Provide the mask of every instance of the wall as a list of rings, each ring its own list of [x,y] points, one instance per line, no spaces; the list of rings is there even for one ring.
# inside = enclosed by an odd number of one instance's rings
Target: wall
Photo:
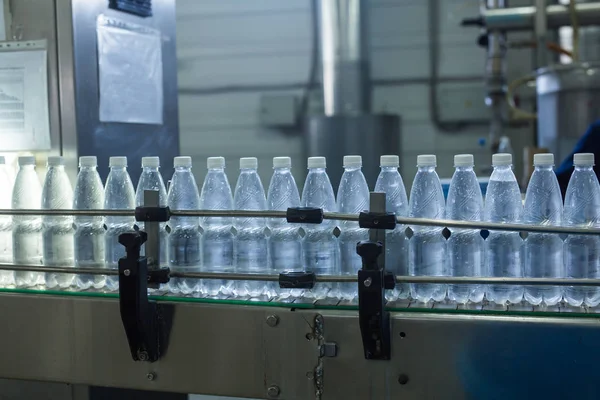
[[[301,185],[306,164],[302,152],[302,139],[299,133],[282,132],[261,128],[258,122],[258,110],[261,93],[301,93],[308,76],[311,45],[310,0],[177,0],[177,34],[181,154],[193,155],[197,176],[204,177],[205,157],[219,155],[226,157],[230,179],[235,182],[238,158],[244,156],[259,157],[259,171],[264,181],[269,180],[272,156],[287,155],[293,157],[295,174]],[[408,186],[414,176],[417,153],[437,153],[440,176],[450,176],[452,172],[452,156],[457,153],[474,152],[478,166],[489,166],[490,151],[478,145],[478,138],[487,138],[487,126],[474,126],[458,133],[439,132],[430,121],[428,101],[428,2],[424,0],[373,0],[370,20],[374,111],[399,114],[402,118],[401,171]],[[485,50],[476,46],[478,29],[459,27],[462,17],[477,15],[479,2],[475,0],[440,0],[440,76],[442,80],[482,76]],[[483,85],[480,81],[443,83],[438,91],[446,93],[439,101],[443,111],[453,103],[456,91],[445,90],[474,88],[476,94],[481,91],[477,101],[483,101]],[[530,70],[532,56],[528,50],[510,50],[510,76],[519,77]],[[520,155],[519,148],[533,141],[532,127],[509,131],[516,152]],[[340,159],[336,164],[329,162],[329,168],[342,168]],[[390,149],[390,153],[398,153],[401,149]]]

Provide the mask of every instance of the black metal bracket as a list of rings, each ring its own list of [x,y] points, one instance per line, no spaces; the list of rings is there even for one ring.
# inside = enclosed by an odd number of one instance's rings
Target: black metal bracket
[[[395,229],[396,225],[396,218],[395,213],[381,212],[361,212],[359,215],[359,224],[360,228],[371,229],[382,229],[391,230]]]
[[[285,272],[279,274],[279,287],[283,289],[313,289],[316,283],[316,276],[314,272],[306,271],[300,272]]]
[[[319,208],[303,207],[297,207],[293,208],[288,208],[286,214],[286,218],[288,223],[296,223],[315,224],[319,224],[323,222],[324,218],[324,214],[323,210]]]
[[[357,253],[362,257],[362,269],[358,273],[359,321],[365,358],[371,360],[389,360],[391,356],[391,333],[390,314],[385,309],[385,289],[394,289],[395,281],[393,275],[385,273],[385,269],[380,267],[377,260],[382,252],[383,246],[380,242],[362,241],[357,244]]]
[[[119,242],[126,248],[126,257],[119,259],[119,300],[121,317],[133,359],[137,361],[156,362],[166,351],[172,316],[170,310],[148,299],[148,283],[166,283],[169,279],[169,269],[160,269],[149,274],[146,257],[140,256],[141,247],[147,238],[146,232],[133,231],[124,233],[119,236]]]
[[[170,217],[170,208],[167,206],[159,206],[155,207],[149,206],[140,206],[135,208],[135,217],[136,221],[143,222],[165,222],[169,221]]]

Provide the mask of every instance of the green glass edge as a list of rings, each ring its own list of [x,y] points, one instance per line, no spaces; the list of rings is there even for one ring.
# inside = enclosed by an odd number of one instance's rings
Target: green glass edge
[[[274,308],[303,309],[328,310],[340,310],[357,311],[358,305],[322,305],[307,303],[292,303],[256,301],[252,300],[218,299],[206,298],[159,296],[149,295],[150,299],[161,302],[199,303],[204,304],[214,304],[269,307]],[[386,309],[391,312],[414,313],[443,314],[476,315],[514,316],[547,317],[572,318],[600,318],[600,314],[571,312],[566,313],[556,312],[550,312],[483,310],[461,309],[444,309],[409,307],[403,308],[387,307]],[[118,293],[95,292],[85,292],[50,290],[22,289],[18,288],[0,288],[0,293],[21,294],[56,296],[67,296],[112,299],[118,299]]]

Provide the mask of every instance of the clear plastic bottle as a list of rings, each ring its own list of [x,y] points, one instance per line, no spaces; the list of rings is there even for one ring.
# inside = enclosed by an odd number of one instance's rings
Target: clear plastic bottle
[[[287,271],[303,271],[302,260],[302,238],[300,234],[298,225],[287,223],[286,219],[272,218],[267,223],[271,233],[268,240],[270,264],[275,273],[281,273]],[[300,197],[295,180],[291,172],[291,159],[287,157],[274,157],[273,162],[274,171],[270,183],[267,198],[267,206],[268,210],[285,211],[291,207],[300,207]],[[280,290],[276,282],[268,285],[270,295],[278,294],[283,297],[298,296],[302,294],[303,290]]]
[[[203,234],[201,239],[203,256],[203,270],[207,272],[222,272],[229,273],[234,272],[234,235],[232,231],[233,223],[232,218],[222,217],[206,217],[201,220],[201,225],[203,229]],[[203,184],[200,199],[200,208],[204,210],[231,210],[233,206],[233,198],[232,193],[225,170],[225,159],[221,157],[208,157],[207,162],[208,171]],[[203,280],[202,292],[212,296],[218,295],[220,292],[226,295],[231,294],[233,290],[233,281],[217,280]]]
[[[104,268],[104,237],[105,231],[103,217],[99,216],[77,216],[73,219],[75,224],[74,249],[75,266],[79,268]],[[102,210],[104,205],[104,188],[100,177],[97,171],[97,158],[93,156],[84,156],[79,158],[79,172],[74,190],[73,203],[73,210]],[[98,289],[104,287],[106,276],[82,274],[75,277],[75,284],[80,289],[87,289],[91,287]]]
[[[453,220],[472,221],[481,221],[483,216],[483,199],[479,183],[473,168],[474,164],[474,157],[470,154],[462,154],[454,156],[455,171],[451,181],[446,206],[446,217]],[[479,229],[456,229],[452,228],[450,237],[447,242],[447,252],[448,271],[451,276],[464,277],[480,277],[485,276],[484,262],[485,258],[484,250],[485,244]],[[482,302],[484,295],[484,289],[482,285],[448,285],[448,298],[453,301],[464,304],[470,301],[474,303]]]
[[[512,168],[512,155],[505,153],[499,153],[492,156],[493,171],[490,178],[486,194],[484,210],[485,221],[499,223],[521,223],[523,209],[520,190]],[[522,277],[522,250],[523,240],[518,232],[490,231],[489,235],[486,240],[486,259],[488,274],[493,277]],[[521,303],[523,296],[523,287],[514,285],[490,285],[487,292],[487,299],[498,304],[513,303]]]
[[[303,228],[305,233],[303,240],[303,263],[306,270],[314,272],[318,275],[335,275],[340,273],[340,252],[338,239],[333,233],[335,222],[330,220],[325,220],[320,224],[305,224]],[[302,207],[322,208],[324,212],[337,212],[337,206],[333,189],[329,178],[326,172],[326,157],[309,157],[308,162],[308,174],[305,181],[301,201]],[[310,294],[316,298],[322,298],[330,294],[333,285],[326,283],[316,284]]]
[[[418,155],[417,160],[417,170],[411,190],[409,204],[409,216],[415,218],[443,219],[445,203],[444,197],[440,181],[435,169],[437,164],[436,155]],[[411,276],[448,276],[447,267],[445,260],[446,240],[442,234],[443,228],[439,227],[411,226],[413,233],[409,241],[409,271]],[[413,298],[421,302],[436,301],[442,301],[446,298],[447,286],[439,284],[411,284],[411,293]]]
[[[236,218],[234,224],[237,231],[235,246],[236,268],[238,273],[271,273],[268,263],[268,251],[267,238],[265,233],[266,223],[265,218]],[[266,210],[266,200],[263,186],[257,171],[258,163],[256,157],[240,158],[240,173],[234,193],[234,209],[239,210]],[[266,282],[250,281],[238,281],[237,295],[261,296],[266,290]]]
[[[13,261],[12,248],[12,220],[11,216],[4,215],[0,215],[0,263],[10,263]],[[6,166],[4,157],[0,155],[0,208],[5,209],[11,209],[13,183]],[[14,284],[14,273],[11,271],[0,271],[0,287],[6,287]]]
[[[523,223],[537,225],[551,225],[558,226],[562,225],[563,205],[561,191],[556,175],[553,170],[554,162],[554,154],[534,154],[534,170],[527,188],[524,208]],[[564,278],[563,249],[563,241],[557,234],[529,233],[525,241],[524,262],[524,276],[534,278]],[[525,300],[531,304],[536,305],[543,303],[547,305],[556,305],[562,298],[562,287],[544,286],[527,286],[524,290]]]
[[[42,260],[42,216],[13,216],[13,260],[14,264],[40,265]],[[35,158],[31,156],[18,157],[19,168],[12,194],[12,209],[40,209],[41,203],[41,185],[35,169]],[[19,271],[14,273],[16,287],[33,287],[44,283],[44,273]]]
[[[167,206],[167,191],[161,174],[159,170],[160,166],[160,161],[159,157],[142,157],[142,173],[140,176],[137,187],[135,201],[136,207],[144,205],[144,190],[154,190],[159,192],[159,206]],[[168,266],[168,244],[167,246],[168,233],[166,229],[166,223],[160,223],[159,240],[160,259],[159,262],[161,266]],[[144,222],[136,222],[137,225],[140,230],[144,230]],[[142,254],[146,253],[143,245],[142,250]]]
[[[170,266],[175,272],[200,272],[202,261],[200,242],[199,218],[195,217],[171,217],[169,224],[171,229],[168,239]],[[168,194],[168,204],[171,210],[199,210],[200,201],[198,189],[194,176],[191,170],[192,162],[190,157],[174,157],[175,171],[172,178]],[[197,279],[185,278],[171,280],[170,287],[172,291],[187,294],[200,290],[200,283]]]
[[[594,163],[594,153],[579,153],[574,155],[574,165],[575,169],[570,179],[565,197],[564,210],[564,225],[571,227],[600,228],[600,185],[593,169]],[[565,241],[564,252],[565,272],[567,278],[589,278],[596,279],[600,278],[600,238],[595,235],[569,235]],[[564,298],[567,303],[573,306],[579,306],[584,304],[590,307],[596,307],[600,302],[600,288],[594,287],[565,287]]]
[[[109,157],[109,164],[110,170],[105,186],[104,209],[109,210],[133,210],[135,207],[135,192],[133,184],[127,170],[127,157]],[[120,258],[125,257],[126,253],[125,248],[118,240],[120,235],[126,232],[130,232],[134,229],[135,217],[111,216],[105,218],[106,231],[105,238],[105,261],[107,269],[118,269],[118,263]],[[107,289],[114,291],[118,289],[118,276],[109,276],[106,280],[106,285]]]
[[[393,212],[398,216],[404,217],[408,216],[408,199],[403,180],[398,170],[399,164],[399,157],[394,155],[385,155],[380,157],[381,171],[378,177],[375,187],[375,192],[382,192],[386,193],[386,212]],[[386,231],[386,251],[385,258],[386,270],[401,276],[408,276],[409,271],[408,266],[408,240],[405,233],[406,229],[406,225],[397,225],[393,231]],[[387,296],[389,300],[396,299],[405,299],[409,297],[409,284],[396,284],[395,290]]]
[[[45,266],[72,267],[74,262],[73,221],[72,216],[42,216],[43,262]],[[71,209],[73,198],[73,192],[72,187],[64,167],[64,159],[59,156],[50,156],[47,161],[48,168],[44,182],[42,193],[42,210]],[[75,275],[71,274],[45,273],[45,287],[52,288],[58,287],[66,288],[72,285]]]
[[[344,156],[343,162],[344,170],[338,190],[337,203],[339,213],[356,214],[369,209],[369,188],[365,178],[362,172],[362,156],[351,155],[349,156]],[[340,232],[339,238],[341,257],[341,273],[347,275],[356,275],[358,271],[362,266],[362,260],[356,251],[356,247],[357,243],[363,240],[368,240],[368,230],[360,228],[357,222],[344,221],[339,224]],[[341,298],[350,300],[357,296],[357,285],[352,283],[342,283],[338,285],[339,290],[338,294]]]

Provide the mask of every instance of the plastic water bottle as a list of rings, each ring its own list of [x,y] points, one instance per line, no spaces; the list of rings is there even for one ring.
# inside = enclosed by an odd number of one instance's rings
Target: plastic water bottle
[[[74,220],[75,224],[74,247],[75,266],[79,268],[104,268],[104,236],[105,232],[102,216],[76,216]],[[93,156],[79,157],[79,165],[80,169],[74,190],[73,209],[78,210],[102,210],[104,205],[104,188],[97,170],[97,158]],[[78,289],[87,289],[91,287],[98,289],[104,286],[106,277],[101,275],[84,275],[76,275],[75,282]]]
[[[338,239],[333,233],[335,222],[330,220],[325,220],[320,224],[305,224],[303,228],[305,233],[303,240],[303,263],[306,270],[314,272],[318,275],[335,275],[340,273],[340,252]],[[326,172],[326,157],[309,157],[308,162],[308,174],[305,181],[301,201],[302,207],[309,207],[320,208],[327,212],[337,212],[337,206],[333,189],[329,178]],[[318,283],[313,289],[310,295],[316,298],[322,298],[328,295],[332,289],[332,285],[328,283]]]
[[[493,171],[490,178],[486,194],[484,212],[485,221],[500,223],[521,223],[523,209],[520,190],[512,168],[512,155],[505,153],[499,153],[492,156]],[[486,252],[488,273],[493,277],[523,277],[521,255],[523,242],[518,232],[491,231],[486,240]],[[511,303],[515,304],[521,302],[523,297],[523,287],[512,285],[490,285],[487,295],[488,300],[500,304]]]
[[[12,248],[12,220],[11,216],[5,215],[0,215],[0,263],[10,263],[13,261]],[[0,208],[5,209],[11,209],[12,205],[12,191],[13,185],[12,180],[7,170],[4,157],[0,155]],[[14,273],[11,271],[0,271],[0,287],[5,287],[14,284]]]
[[[553,169],[554,163],[554,154],[534,154],[534,170],[528,185],[524,207],[523,222],[527,224],[561,226],[562,222],[563,207],[560,187]],[[564,278],[563,257],[563,241],[557,234],[529,233],[525,241],[524,264],[524,276],[534,278]],[[526,286],[524,292],[525,300],[534,305],[544,304],[549,305],[556,305],[562,299],[562,291],[560,287],[554,287]]]
[[[13,216],[13,260],[14,264],[40,265],[42,260],[42,220],[40,216]],[[18,157],[19,168],[12,194],[12,209],[40,209],[41,203],[41,186],[35,168],[35,158],[31,156]],[[33,287],[44,283],[44,275],[38,272],[16,271],[14,275],[17,287]]]
[[[234,223],[237,233],[235,244],[235,253],[238,273],[271,273],[268,263],[268,251],[267,238],[265,234],[266,222],[264,218],[236,218]],[[266,210],[266,200],[263,186],[257,172],[257,158],[240,158],[240,172],[234,194],[234,209],[239,210]],[[254,297],[264,294],[266,290],[266,283],[257,281],[239,281],[238,286],[238,295],[249,295]]]
[[[381,172],[378,177],[375,187],[375,192],[384,192],[386,195],[386,212],[394,212],[397,216],[406,217],[408,214],[408,200],[403,180],[398,170],[399,164],[399,157],[394,155],[385,155],[380,157]],[[386,231],[385,260],[386,270],[401,276],[407,276],[409,272],[407,252],[408,252],[408,240],[405,233],[407,227],[403,225],[397,225],[393,231]],[[395,290],[387,296],[390,299],[405,299],[409,297],[409,284],[397,284]]]
[[[272,218],[267,221],[271,232],[268,242],[269,249],[270,264],[275,273],[281,273],[287,271],[302,271],[302,238],[300,234],[298,225],[287,223],[286,219]],[[285,211],[291,207],[300,207],[300,197],[295,180],[291,172],[291,159],[287,157],[274,157],[273,162],[274,171],[270,183],[267,198],[267,206],[268,210]],[[269,294],[273,295],[277,293],[283,297],[298,296],[302,294],[303,290],[280,290],[276,283],[266,285],[270,288]]]
[[[574,165],[575,169],[570,179],[565,197],[564,210],[564,225],[572,227],[595,228],[600,228],[600,185],[593,169],[594,161],[594,153],[580,153],[574,155]],[[591,278],[596,279],[600,278],[600,238],[595,235],[570,235],[565,239],[564,255],[566,274],[566,278]],[[579,306],[583,304],[593,307],[600,303],[600,289],[596,287],[566,287],[564,293],[565,301],[573,306]]]
[[[73,225],[73,218],[69,216],[43,216],[42,220],[43,254],[43,262],[45,266],[72,267],[74,262]],[[48,168],[44,182],[42,193],[42,209],[48,210],[65,209],[71,209],[73,198],[73,192],[71,184],[65,170],[63,158],[59,156],[48,157],[47,164]],[[45,279],[46,287],[51,288],[59,287],[64,289],[72,285],[75,276],[71,274],[45,273]]]
[[[170,265],[174,272],[196,272],[200,271],[202,261],[201,257],[199,221],[198,217],[171,217],[170,222],[171,231],[168,238]],[[200,200],[197,184],[191,170],[192,164],[191,157],[174,157],[175,171],[172,178],[168,194],[168,204],[171,210],[199,210]],[[178,291],[184,294],[189,294],[200,289],[198,280],[189,278],[172,279],[169,286],[174,293]]]
[[[343,157],[344,172],[342,176],[338,190],[337,203],[339,213],[356,214],[369,209],[369,188],[361,169],[362,167],[362,156],[351,155]],[[363,240],[368,240],[368,230],[360,228],[358,222],[344,221],[339,224],[341,232],[339,238],[341,257],[341,273],[347,275],[356,275],[358,271],[362,266],[362,260],[356,251],[356,247],[357,243]],[[344,299],[352,299],[357,296],[357,285],[352,283],[341,283],[339,286],[339,296]]]
[[[444,219],[445,202],[440,181],[435,169],[437,164],[436,155],[418,155],[417,160],[417,170],[410,193],[409,210],[409,216],[416,218]],[[443,228],[439,227],[411,226],[413,233],[409,241],[409,271],[411,276],[447,276],[448,274],[445,260],[446,240],[442,234]],[[420,302],[437,301],[443,301],[446,296],[447,289],[446,285],[436,284],[411,284],[412,297]]]
[[[454,157],[455,172],[452,178],[447,199],[446,210],[446,217],[453,220],[472,221],[481,221],[483,216],[483,199],[478,180],[473,169],[474,163],[474,157],[470,154],[461,154]],[[447,251],[448,271],[451,276],[462,277],[480,277],[485,276],[484,263],[485,259],[484,250],[484,241],[478,229],[451,229],[451,235],[447,242]],[[484,299],[484,289],[482,285],[448,285],[448,299],[463,304],[468,302],[479,303]]]
[[[133,210],[135,207],[135,192],[133,184],[127,170],[127,157],[109,157],[109,163],[110,171],[105,186],[104,209],[109,210]],[[107,216],[105,219],[106,230],[105,239],[105,260],[107,269],[118,269],[118,262],[120,258],[125,257],[126,253],[125,247],[118,240],[120,235],[126,232],[130,232],[134,229],[135,217],[119,216]],[[118,276],[109,276],[106,281],[106,287],[110,290],[118,290]]]
[[[201,239],[203,256],[203,270],[209,272],[234,273],[234,235],[232,231],[232,218],[222,217],[207,217],[202,219],[201,224],[204,231]],[[207,161],[208,172],[203,183],[200,200],[200,208],[204,210],[231,210],[233,206],[233,199],[231,189],[225,171],[225,159],[221,157],[209,157]],[[209,295],[214,296],[220,292],[226,295],[233,291],[233,282],[222,280],[203,280],[202,290]]]
[[[167,206],[167,193],[163,179],[159,170],[160,166],[160,161],[159,157],[142,157],[142,173],[140,176],[137,187],[135,201],[136,206],[144,206],[144,190],[153,190],[159,192],[159,206]],[[167,266],[168,262],[168,244],[167,246],[168,233],[166,229],[166,223],[159,223],[159,240],[160,258],[159,262],[161,266]],[[144,222],[137,222],[137,225],[140,230],[144,230]],[[142,254],[145,254],[145,245],[142,245]]]

